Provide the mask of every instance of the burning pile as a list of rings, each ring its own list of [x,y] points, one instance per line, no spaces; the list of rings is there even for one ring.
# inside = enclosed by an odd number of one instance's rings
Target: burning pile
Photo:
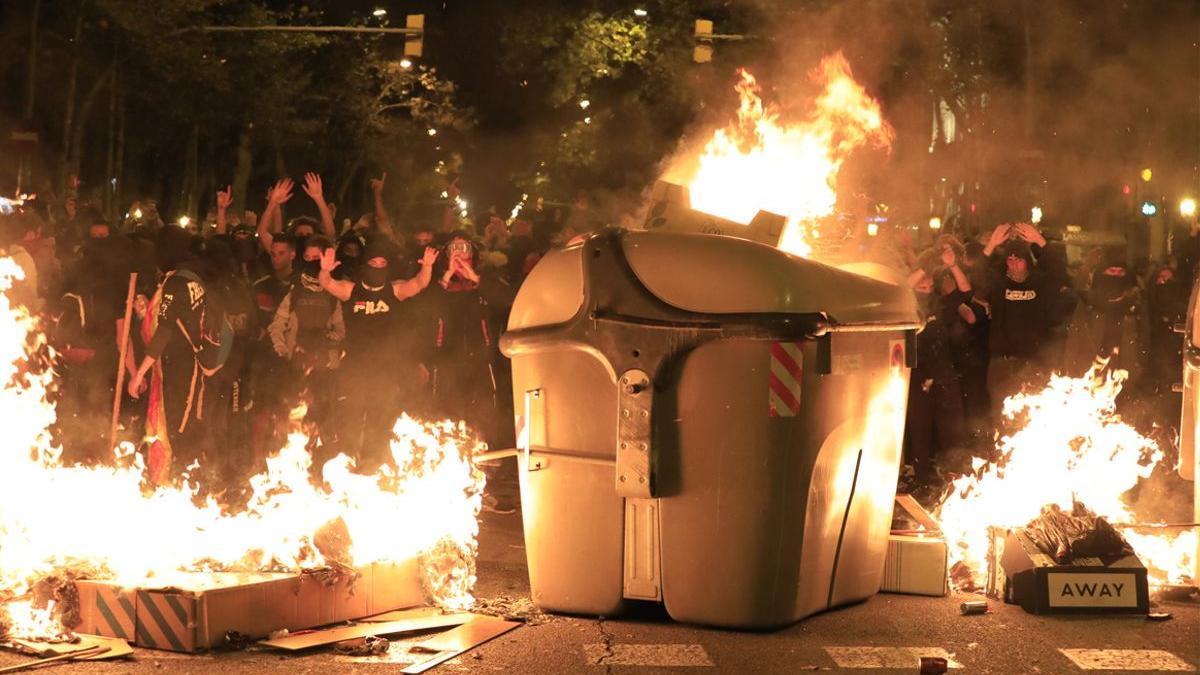
[[[788,225],[778,247],[806,258],[813,251],[809,238],[819,234],[811,229],[817,219],[833,214],[837,199],[837,177],[843,163],[852,152],[868,143],[880,148],[890,148],[893,132],[883,118],[879,104],[853,78],[844,56],[839,52],[824,58],[811,77],[821,91],[802,120],[794,123],[784,122],[779,111],[763,103],[755,77],[745,70],[739,71],[739,82],[736,87],[740,100],[736,121],[715,132],[698,158],[690,158],[668,170],[667,180],[688,186],[694,209],[745,224],[761,209],[787,217]]]
[[[1018,428],[997,441],[999,460],[989,463],[978,459],[973,473],[956,480],[938,515],[950,549],[951,561],[965,572],[957,585],[983,587],[989,539],[988,527],[1022,528],[1040,516],[1044,506],[1055,506],[1070,513],[1078,501],[1099,516],[1116,525],[1137,522],[1123,495],[1151,473],[1163,459],[1163,450],[1115,414],[1115,401],[1128,374],[1123,371],[1107,372],[1097,365],[1080,378],[1054,375],[1043,391],[1014,395],[1004,402],[1004,414]],[[1182,583],[1188,579],[1196,546],[1196,532],[1123,530],[1122,534],[1149,570],[1152,583]]]
[[[198,506],[194,484],[144,491],[145,465],[131,447],[118,448],[111,467],[64,466],[48,432],[56,414],[46,395],[53,378],[51,352],[35,318],[0,294],[0,413],[7,441],[0,459],[0,623],[20,635],[55,634],[52,612],[30,606],[32,586],[41,579],[78,572],[132,586],[148,583],[163,587],[178,573],[226,571],[295,571],[333,564],[360,568],[375,562],[418,560],[427,593],[439,605],[457,609],[471,605],[478,522],[484,476],[471,462],[477,446],[461,423],[421,423],[405,415],[396,421],[390,461],[372,475],[355,474],[353,460],[341,454],[323,465],[323,487],[310,482],[308,439],[303,433],[292,433],[285,447],[267,461],[267,470],[251,479],[252,496],[245,508],[233,514],[210,497]],[[0,290],[7,291],[22,272],[10,258],[0,258]]]

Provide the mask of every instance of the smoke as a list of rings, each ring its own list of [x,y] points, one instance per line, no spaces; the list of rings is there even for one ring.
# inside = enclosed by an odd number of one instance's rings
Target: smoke
[[[839,174],[839,209],[854,213],[883,202],[893,223],[922,223],[931,215],[941,216],[949,228],[974,233],[1012,219],[1028,218],[1032,206],[1040,205],[1051,230],[1070,222],[1092,227],[1123,227],[1130,211],[1120,188],[1128,182],[1146,198],[1173,203],[1189,187],[1196,188],[1200,149],[1200,52],[1194,39],[1200,28],[1200,5],[1188,0],[1169,0],[1150,7],[1118,0],[990,3],[979,0],[922,3],[849,0],[818,10],[762,6],[756,23],[739,28],[761,38],[754,47],[718,41],[711,68],[724,82],[702,81],[697,85],[722,89],[697,93],[706,104],[675,150],[664,159],[659,173],[669,175],[678,157],[696,154],[698,143],[728,121],[735,107],[730,98],[736,67],[745,67],[757,75],[765,100],[775,102],[785,111],[803,109],[814,93],[808,73],[825,55],[841,50],[846,55],[856,78],[880,102],[897,135],[890,154],[864,150],[851,157]],[[1136,185],[1142,166],[1153,166],[1156,178],[1150,186]],[[716,33],[739,31],[737,26],[716,26]]]

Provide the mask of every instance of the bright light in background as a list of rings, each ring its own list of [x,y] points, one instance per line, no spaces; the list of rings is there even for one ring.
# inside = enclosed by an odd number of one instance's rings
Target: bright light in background
[[[941,229],[942,225],[942,221],[940,217],[934,217],[929,218],[929,228],[932,230],[937,230]]]
[[[646,10],[641,8],[633,9],[635,16],[644,17],[648,14]]]
[[[382,8],[376,8],[372,13],[373,16],[378,17],[382,17],[386,15],[387,11]]]
[[[590,107],[590,100],[586,99],[582,99],[579,103],[580,108],[585,110]]]
[[[404,58],[400,60],[399,65],[404,69],[409,69],[413,66],[413,62],[408,58]]]
[[[591,118],[592,117],[588,116],[583,119],[583,120],[585,124],[591,124]]]
[[[426,133],[431,137],[436,135],[437,134],[437,130],[433,128],[429,128]]]
[[[187,228],[191,221],[187,215],[183,215],[178,219],[178,223],[180,227]]]
[[[140,208],[136,208],[133,212],[133,217],[137,219],[141,219],[143,217],[143,213],[141,209]]]
[[[1065,228],[1068,233],[1078,233],[1082,231],[1082,227],[1076,224],[1068,224]]]
[[[1149,182],[1152,180],[1153,174],[1152,170],[1150,168],[1146,168],[1142,170],[1140,175],[1142,180],[1145,182]]]
[[[1043,216],[1043,212],[1040,206],[1034,206],[1031,210],[1031,224],[1039,224],[1041,221]]]
[[[1195,215],[1197,210],[1197,203],[1195,199],[1189,197],[1182,199],[1179,206],[1180,214],[1185,217],[1191,217]]]
[[[1152,216],[1156,215],[1157,211],[1157,205],[1150,201],[1144,201],[1141,206],[1141,213],[1146,216]]]
[[[878,232],[878,223],[867,223],[867,234],[872,237],[877,236]]]

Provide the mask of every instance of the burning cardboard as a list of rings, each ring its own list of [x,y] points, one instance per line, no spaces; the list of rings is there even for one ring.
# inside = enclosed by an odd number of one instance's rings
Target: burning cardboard
[[[997,529],[993,530],[993,563],[989,571],[989,588],[994,596],[1034,614],[1086,612],[1147,613],[1149,606],[1147,571],[1134,553],[1121,553],[1099,557],[1086,556],[1076,557],[1068,564],[1060,564],[1042,550],[1025,531]]]
[[[374,564],[350,574],[327,579],[310,573],[283,574],[196,573],[184,582],[167,588],[125,588],[107,581],[78,581],[81,621],[78,631],[130,640],[140,647],[190,653],[225,646],[228,634],[260,639],[281,628],[293,631],[349,620],[426,602],[415,561],[408,564]]]

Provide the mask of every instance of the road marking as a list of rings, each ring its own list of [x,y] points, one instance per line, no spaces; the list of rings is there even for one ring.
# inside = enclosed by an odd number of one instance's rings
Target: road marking
[[[1181,671],[1194,672],[1195,668],[1172,653],[1163,650],[1113,649],[1058,649],[1078,667],[1085,670],[1132,670],[1155,671]]]
[[[608,648],[603,644],[583,644],[585,660],[588,665],[603,665],[661,667],[710,667],[714,666],[703,647],[698,644],[615,644]]]
[[[916,669],[921,657],[940,657],[946,659],[949,668],[962,668],[961,664],[955,661],[950,653],[943,649],[934,647],[824,647],[825,650],[840,668],[895,668]]]

